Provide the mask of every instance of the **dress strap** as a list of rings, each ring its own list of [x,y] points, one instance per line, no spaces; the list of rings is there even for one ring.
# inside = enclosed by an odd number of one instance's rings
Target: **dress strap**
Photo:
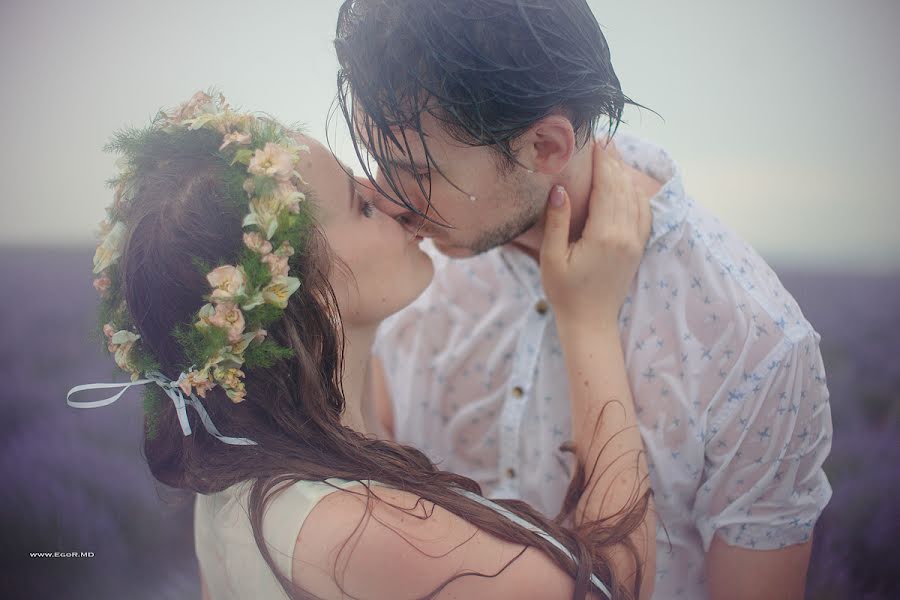
[[[460,488],[454,488],[456,492],[482,505],[494,510],[512,522],[521,527],[535,533],[550,543],[577,564],[577,561],[572,553],[560,542],[552,536],[535,525],[525,520],[503,507],[482,496]],[[593,572],[590,579],[592,584],[605,595],[605,597],[611,600],[611,594],[609,590],[606,586]]]

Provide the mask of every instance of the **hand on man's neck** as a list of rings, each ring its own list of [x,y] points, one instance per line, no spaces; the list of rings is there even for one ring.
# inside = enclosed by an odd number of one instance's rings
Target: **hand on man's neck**
[[[587,219],[589,201],[592,185],[592,159],[590,145],[585,145],[572,159],[564,174],[552,185],[563,185],[568,193],[572,207],[570,234],[570,241],[577,240],[581,235]],[[525,253],[538,262],[544,231],[544,223],[542,221],[508,244]],[[638,193],[647,198],[651,198],[662,188],[662,183],[639,170],[623,162],[624,169],[629,174]]]

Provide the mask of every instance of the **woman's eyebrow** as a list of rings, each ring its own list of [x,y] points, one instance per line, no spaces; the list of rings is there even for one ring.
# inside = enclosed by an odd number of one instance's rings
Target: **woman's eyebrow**
[[[356,183],[353,174],[352,169],[349,169],[352,177],[348,177],[349,191],[349,207],[352,211],[355,195],[355,187]]]

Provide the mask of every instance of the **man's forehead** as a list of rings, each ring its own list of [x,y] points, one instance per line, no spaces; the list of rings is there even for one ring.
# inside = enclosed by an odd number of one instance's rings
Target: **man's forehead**
[[[419,172],[435,166],[434,151],[434,138],[427,141],[421,139],[431,137],[425,132],[410,128],[392,127],[389,132],[393,138],[387,137],[377,140],[373,140],[367,135],[359,136],[369,154],[377,158],[379,162],[390,165],[405,171]]]

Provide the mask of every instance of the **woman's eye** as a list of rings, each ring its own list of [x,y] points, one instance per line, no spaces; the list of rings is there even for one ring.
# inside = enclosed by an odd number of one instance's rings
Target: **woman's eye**
[[[362,201],[361,204],[361,212],[366,218],[370,218],[374,216],[375,210],[375,206],[373,202],[369,201]]]

